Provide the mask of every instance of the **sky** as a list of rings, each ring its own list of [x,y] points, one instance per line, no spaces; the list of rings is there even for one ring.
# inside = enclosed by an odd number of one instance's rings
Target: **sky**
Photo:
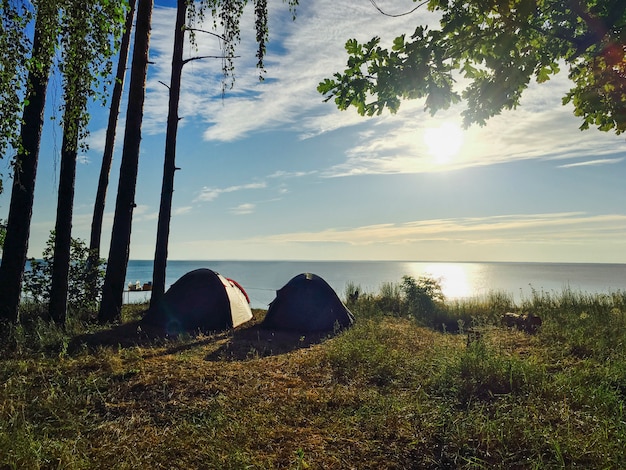
[[[169,247],[169,259],[222,260],[345,260],[488,261],[626,263],[626,137],[594,130],[579,131],[581,120],[561,100],[570,87],[565,69],[546,84],[531,83],[519,107],[489,120],[485,127],[460,128],[462,104],[430,116],[421,100],[403,102],[398,113],[363,118],[353,109],[340,111],[315,90],[319,82],[346,67],[345,43],[350,37],[365,41],[376,35],[386,47],[401,33],[411,33],[418,24],[437,24],[433,14],[420,9],[409,15],[393,18],[381,15],[368,0],[302,0],[295,22],[281,0],[270,0],[270,41],[267,48],[265,81],[257,80],[253,19],[249,6],[243,19],[233,88],[222,95],[221,61],[213,59],[191,61],[184,68],[177,147],[177,167]],[[163,166],[169,76],[174,24],[174,0],[156,0],[154,13],[139,170],[130,253],[130,259],[153,259]],[[39,257],[55,221],[61,132],[56,123],[45,121],[28,255]],[[96,188],[100,170],[108,108],[99,103],[92,107],[88,151],[80,157],[77,173],[73,236],[88,241]],[[123,99],[102,238],[103,256],[107,257],[119,169],[127,97]],[[197,48],[186,45],[186,57],[220,54],[219,43],[211,36],[199,35]],[[380,0],[376,4],[392,15],[414,8],[412,0]],[[0,198],[0,217],[6,217],[10,192],[8,188]],[[51,84],[48,103],[59,103],[58,81]]]

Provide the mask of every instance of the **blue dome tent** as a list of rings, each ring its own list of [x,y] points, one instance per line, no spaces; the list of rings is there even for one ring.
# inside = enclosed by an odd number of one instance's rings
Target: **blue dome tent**
[[[278,291],[276,297],[269,306],[266,316],[262,324],[262,328],[281,330],[308,332],[331,331],[336,327],[342,328],[351,326],[354,321],[353,315],[341,301],[335,292],[324,279],[314,274],[304,273],[296,276]]]

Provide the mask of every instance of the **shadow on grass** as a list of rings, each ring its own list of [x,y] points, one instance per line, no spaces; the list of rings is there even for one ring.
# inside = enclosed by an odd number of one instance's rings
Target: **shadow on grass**
[[[71,354],[86,349],[93,352],[100,348],[117,348],[148,347],[163,346],[175,340],[180,341],[181,336],[173,336],[168,334],[161,328],[154,327],[146,324],[140,320],[138,320],[111,327],[111,328],[93,333],[82,334],[75,337],[71,340],[68,346],[68,352]],[[205,336],[203,339],[208,340]]]
[[[80,335],[73,338],[68,345],[68,353],[75,354],[85,350],[93,352],[101,348],[117,348],[150,347],[164,348],[155,355],[165,355],[178,353],[198,347],[213,345],[220,345],[204,358],[208,361],[243,361],[262,357],[285,354],[298,349],[307,348],[332,336],[334,332],[295,332],[264,329],[261,324],[265,312],[254,312],[254,318],[245,324],[231,330],[206,333],[199,332],[193,333],[187,332],[174,335],[161,328],[147,324],[140,320],[126,323],[98,332]]]
[[[319,343],[332,336],[332,332],[308,332],[304,333],[264,329],[260,324],[254,324],[250,326],[232,331],[230,339],[213,352],[206,356],[206,361],[242,361],[264,357],[285,354],[298,349],[306,348]]]

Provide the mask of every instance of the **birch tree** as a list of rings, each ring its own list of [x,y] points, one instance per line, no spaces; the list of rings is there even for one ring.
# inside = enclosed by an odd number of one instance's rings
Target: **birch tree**
[[[19,316],[18,311],[29,241],[37,166],[39,154],[48,82],[55,49],[57,35],[59,31],[58,12],[56,2],[43,0],[36,3],[36,16],[32,46],[32,51],[25,62],[27,74],[24,99],[21,103],[11,103],[12,97],[8,100],[10,113],[1,119],[11,118],[22,109],[22,114],[19,137],[14,139],[11,135],[11,125],[7,127],[7,133],[3,135],[17,151],[12,163],[13,171],[13,180],[5,240],[0,267],[0,319],[16,322]],[[24,33],[3,31],[3,42]],[[3,85],[8,82],[18,84],[19,74],[13,79],[3,77]],[[3,102],[7,102],[6,98],[11,92],[3,88]],[[10,54],[9,50],[2,54]]]
[[[257,59],[257,67],[261,70],[260,79],[262,79],[264,70],[263,64],[268,36],[268,21],[267,1],[259,0],[253,2],[241,1],[226,2],[222,1],[205,1],[195,5],[187,0],[178,0],[176,22],[174,33],[174,43],[171,78],[169,89],[169,99],[165,151],[163,178],[158,222],[153,274],[151,305],[159,301],[165,290],[166,271],[175,173],[177,169],[175,160],[176,150],[176,139],[179,119],[178,110],[183,66],[191,61],[203,59],[222,59],[223,86],[234,83],[233,79],[235,52],[235,47],[240,39],[240,20],[247,3],[253,3],[255,18],[255,36],[258,47],[256,55]],[[183,59],[183,49],[186,32],[190,33],[190,39],[193,44],[196,32],[213,34],[222,41],[221,55],[199,56]],[[218,20],[223,27],[219,34],[195,28],[196,23],[202,23],[208,11],[211,11],[216,26]],[[293,9],[297,5],[297,1],[289,1],[289,7]],[[185,25],[188,15],[190,26]]]
[[[90,100],[99,98],[96,91],[101,81],[111,75],[112,58],[118,48],[125,15],[123,4],[106,0],[68,0],[60,12],[62,28],[60,38],[61,57],[59,66],[63,79],[63,134],[58,192],[58,197],[49,314],[54,321],[61,324],[65,322],[67,306],[68,280],[70,265],[71,236],[77,156],[87,134],[87,125],[89,121],[88,104]]]

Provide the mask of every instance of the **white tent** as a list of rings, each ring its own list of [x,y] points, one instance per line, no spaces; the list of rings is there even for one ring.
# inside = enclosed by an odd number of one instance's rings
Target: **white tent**
[[[158,303],[147,311],[143,320],[146,323],[164,328],[167,332],[174,333],[199,330],[204,331],[220,331],[236,327],[250,320],[252,315],[247,296],[239,284],[209,269],[202,268],[187,273],[174,283]]]

